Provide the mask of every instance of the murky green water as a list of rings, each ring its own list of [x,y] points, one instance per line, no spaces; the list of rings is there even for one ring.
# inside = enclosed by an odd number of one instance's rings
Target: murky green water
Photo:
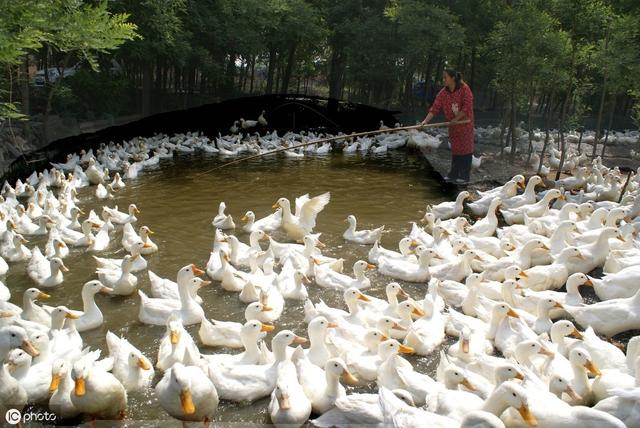
[[[180,267],[192,262],[204,269],[211,250],[214,232],[211,223],[220,201],[226,201],[228,215],[232,214],[237,223],[247,210],[254,210],[258,219],[272,212],[271,206],[281,195],[292,199],[304,193],[315,195],[331,190],[331,202],[319,216],[315,231],[323,233],[322,240],[327,246],[322,253],[345,258],[345,271],[350,273],[353,262],[366,257],[369,247],[345,242],[342,237],[347,215],[355,213],[361,229],[385,224],[382,246],[395,249],[399,240],[411,230],[410,222],[420,219],[426,203],[438,202],[446,198],[437,182],[430,177],[428,167],[419,156],[398,150],[379,157],[341,154],[293,159],[274,157],[242,163],[201,175],[221,162],[214,157],[182,156],[163,162],[154,170],[146,170],[136,179],[128,183],[108,205],[118,205],[122,211],[133,201],[141,210],[136,228],[145,224],[155,232],[154,239],[161,251],[147,258],[149,269],[161,276],[173,279]],[[85,343],[106,352],[105,335],[108,330],[127,338],[155,363],[159,341],[165,328],[145,325],[137,319],[139,299],[135,294],[128,297],[95,296],[107,322],[100,328],[83,334]],[[80,249],[73,249],[65,263],[70,270],[61,286],[46,291],[53,297],[45,303],[56,306],[63,304],[74,309],[82,309],[80,290],[84,282],[96,278],[94,258]],[[200,291],[207,317],[222,320],[243,321],[244,305],[235,293],[226,292],[215,283]],[[157,404],[152,391],[130,394],[127,415],[124,425],[164,426],[175,423]],[[247,406],[222,402],[219,409],[218,422],[269,423],[266,398]],[[289,328],[302,335],[307,336],[303,321],[302,302],[287,300],[285,312],[275,324],[277,329]],[[22,291],[34,285],[25,273],[25,263],[11,265],[6,281],[13,293],[12,301],[21,305]],[[340,292],[318,289],[313,284],[308,286],[311,299],[316,303],[320,297],[330,305],[344,307]],[[94,197],[95,186],[80,190],[80,205],[86,212],[93,207],[99,213],[103,203]],[[384,287],[390,280],[374,272],[369,272],[373,287],[366,292],[377,297],[384,297]],[[438,359],[437,352],[430,357],[416,357],[412,360],[420,370],[433,374]],[[111,246],[99,256],[122,257],[121,232],[119,228],[112,236]],[[406,284],[405,289],[413,295],[420,296],[426,291],[424,285]],[[147,272],[137,273],[141,289],[148,291],[149,283]],[[227,352],[227,349],[200,347],[203,353]],[[235,233],[244,243],[249,237],[239,227]],[[188,329],[197,340],[197,325]],[[32,239],[31,244],[43,244],[43,239]],[[273,238],[282,239],[282,235],[276,231]]]

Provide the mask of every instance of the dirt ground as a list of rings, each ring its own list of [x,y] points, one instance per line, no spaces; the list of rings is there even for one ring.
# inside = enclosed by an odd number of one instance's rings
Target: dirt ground
[[[470,190],[479,190],[483,191],[503,184],[517,174],[522,174],[526,177],[536,174],[536,170],[526,164],[527,153],[517,153],[513,162],[506,153],[503,160],[500,156],[500,148],[497,142],[477,142],[475,146],[476,156],[483,155],[482,162],[479,168],[472,171],[470,183],[466,188]],[[612,168],[616,166],[626,170],[631,169],[636,170],[640,165],[640,161],[632,159],[629,155],[630,147],[625,145],[607,146],[606,156],[603,160],[603,164]],[[436,149],[423,148],[418,149],[439,175],[443,177],[448,173],[450,166],[451,154],[445,144]],[[589,155],[592,151],[592,145],[582,144],[581,150]],[[552,181],[555,177],[556,171],[552,170],[549,177]],[[458,190],[455,185],[451,185],[452,190]],[[601,150],[601,146],[598,146],[598,154]],[[577,145],[572,148],[577,149]]]

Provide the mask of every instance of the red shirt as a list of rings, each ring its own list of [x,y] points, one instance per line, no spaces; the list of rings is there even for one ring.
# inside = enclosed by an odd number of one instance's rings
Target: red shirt
[[[470,123],[449,126],[449,139],[453,155],[466,155],[474,152],[474,124],[473,101],[473,95],[468,85],[463,83],[460,88],[451,92],[445,87],[437,95],[429,111],[434,115],[438,114],[442,110],[447,121],[451,121],[460,111],[464,111]]]

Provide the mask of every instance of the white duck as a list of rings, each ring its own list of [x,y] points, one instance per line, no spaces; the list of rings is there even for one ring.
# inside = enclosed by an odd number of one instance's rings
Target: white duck
[[[218,229],[225,230],[235,229],[235,224],[231,215],[226,215],[225,212],[226,206],[225,202],[220,202],[218,210],[218,214],[217,214],[212,221],[212,226]]]
[[[209,368],[209,376],[218,391],[220,398],[235,401],[252,401],[269,395],[276,386],[278,368],[281,363],[289,361],[287,349],[291,343],[305,343],[306,339],[298,336],[289,330],[281,330],[272,340],[272,350],[275,361],[271,364],[263,365],[234,365],[230,366],[220,365],[216,368]]]
[[[202,343],[207,346],[220,346],[230,348],[241,348],[244,346],[241,335],[243,324],[239,322],[211,320],[205,318],[202,321],[199,330],[199,336]],[[269,311],[272,309],[264,306],[261,302],[253,302],[247,306],[244,313],[246,321],[258,320],[261,312]]]
[[[131,274],[134,262],[141,256],[137,255],[135,256],[127,255],[122,260],[120,268],[98,268],[96,271],[101,282],[112,289],[112,294],[126,296],[133,294],[135,292],[138,280],[135,276]]]
[[[349,226],[343,234],[343,238],[348,241],[354,242],[360,244],[373,244],[381,239],[382,233],[384,230],[384,225],[375,229],[367,230],[356,230],[357,225],[357,221],[355,215],[349,215],[346,220],[349,224]]]
[[[316,217],[330,201],[330,191],[310,199],[308,194],[302,196],[296,199],[296,210],[295,214],[292,213],[290,203],[287,198],[280,198],[273,206],[273,208],[282,208],[282,227],[285,231],[290,239],[298,241],[302,239],[306,234],[312,233],[316,223]]]
[[[204,313],[202,308],[193,298],[189,288],[194,286],[198,286],[209,281],[204,281],[195,277],[205,273],[194,265],[190,264],[180,269],[177,276],[177,281],[180,300],[150,298],[140,290],[138,290],[141,300],[141,304],[139,310],[139,317],[140,321],[146,324],[159,325],[165,325],[167,320],[173,311],[179,310],[183,324],[187,325],[199,323],[204,317]]]
[[[446,201],[434,206],[428,205],[426,209],[427,212],[431,212],[435,217],[436,220],[445,220],[453,218],[458,217],[462,214],[464,207],[464,201],[470,197],[470,192],[466,191],[459,192],[454,202],[450,202]]]
[[[61,284],[64,280],[63,272],[69,272],[69,269],[65,266],[63,261],[59,257],[54,257],[49,260],[40,252],[40,248],[35,247],[31,254],[31,259],[27,267],[27,275],[37,284],[42,287],[50,288]]]
[[[93,280],[84,284],[81,292],[83,303],[83,312],[75,312],[73,313],[79,317],[74,322],[78,332],[83,332],[97,328],[102,325],[104,317],[101,311],[95,301],[95,295],[99,293],[110,294],[113,290],[103,285],[99,280]]]
[[[109,331],[106,336],[107,347],[109,351],[109,355],[113,360],[113,368],[112,372],[117,379],[121,382],[127,392],[129,392],[147,389],[151,384],[153,378],[154,372],[153,368],[148,358],[143,355],[139,350],[129,343],[127,339],[119,337]]]
[[[170,369],[165,372],[163,377],[155,388],[155,393],[162,408],[175,418],[184,421],[203,421],[206,425],[214,416],[217,410],[219,399],[216,389],[212,382],[200,368],[191,366],[185,366],[180,363],[175,363]]]
[[[128,208],[128,212],[124,213],[119,211],[117,205],[115,208],[103,207],[103,211],[110,213],[111,221],[116,224],[120,224],[133,223],[137,222],[136,214],[140,214],[140,211],[135,204],[130,204]]]
[[[247,211],[245,215],[241,219],[241,221],[246,222],[243,226],[243,231],[250,233],[257,230],[261,230],[265,232],[273,232],[281,227],[282,217],[282,210],[278,209],[273,213],[261,219],[257,220],[255,218],[255,213],[252,211]]]
[[[363,260],[356,261],[353,266],[353,271],[354,277],[349,276],[335,271],[325,264],[323,265],[314,259],[314,270],[315,282],[320,286],[326,288],[331,288],[341,290],[347,289],[353,287],[360,289],[364,289],[370,287],[370,281],[364,274],[367,269],[373,269],[376,267]]]
[[[82,414],[88,414],[92,420],[99,419],[105,419],[122,418],[127,405],[127,394],[125,389],[115,376],[89,361],[82,359],[74,364],[71,375],[74,382],[74,390],[71,394],[71,401],[78,411]]]
[[[401,260],[389,260],[384,258],[380,259],[380,263],[378,267],[378,271],[383,274],[401,280],[412,282],[425,282],[429,280],[431,276],[429,266],[432,259],[438,257],[437,253],[434,249],[421,246],[415,248],[419,255],[417,264]]]

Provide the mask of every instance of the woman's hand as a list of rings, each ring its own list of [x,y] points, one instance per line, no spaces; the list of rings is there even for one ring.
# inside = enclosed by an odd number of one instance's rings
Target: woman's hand
[[[424,120],[419,124],[423,126],[426,125],[432,120],[433,114],[432,113],[428,113]]]

